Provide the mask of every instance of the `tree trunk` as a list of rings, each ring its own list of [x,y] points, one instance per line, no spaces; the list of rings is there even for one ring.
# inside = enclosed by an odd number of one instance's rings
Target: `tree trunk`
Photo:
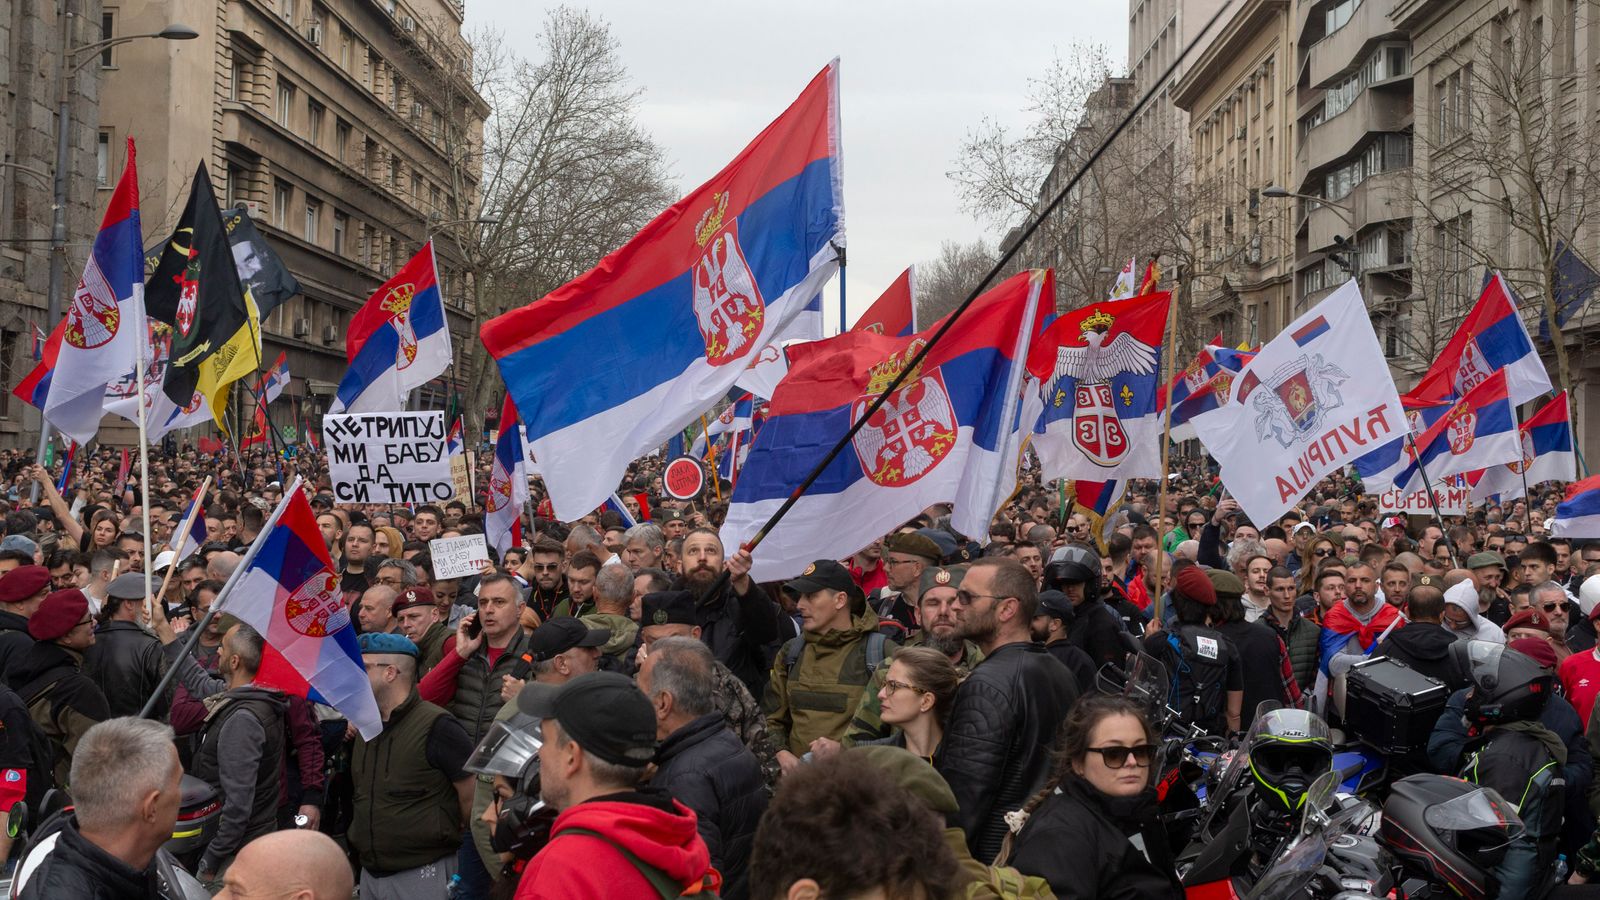
[[[475,446],[483,433],[488,404],[487,377],[489,354],[480,337],[482,327],[486,319],[482,271],[474,271],[472,275],[473,291],[473,313],[472,340],[478,341],[468,373],[465,406],[466,436],[470,445]]]

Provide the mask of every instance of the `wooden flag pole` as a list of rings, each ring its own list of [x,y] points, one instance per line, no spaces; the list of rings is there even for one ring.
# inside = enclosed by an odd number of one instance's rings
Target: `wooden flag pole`
[[[1163,622],[1164,611],[1162,602],[1163,590],[1163,566],[1166,554],[1162,546],[1166,536],[1160,533],[1162,520],[1164,516],[1169,483],[1170,439],[1172,408],[1172,391],[1175,361],[1176,303],[1177,295],[1174,291],[1169,300],[1165,354],[1165,365],[1161,374],[1165,379],[1165,411],[1161,444],[1161,479],[1158,488],[1158,507],[1156,513],[1158,537],[1154,559],[1155,563],[1153,601],[1155,608],[1155,622]]]
[[[206,475],[198,492],[194,495],[196,499],[192,503],[190,513],[180,525],[182,535],[177,548],[182,551],[191,529],[195,518],[201,511],[198,499],[204,497],[210,485],[212,479],[211,475]],[[174,574],[178,569],[183,557],[178,555],[169,567],[167,573],[163,579],[160,590],[155,596],[155,602],[165,602],[160,599],[164,597]]]

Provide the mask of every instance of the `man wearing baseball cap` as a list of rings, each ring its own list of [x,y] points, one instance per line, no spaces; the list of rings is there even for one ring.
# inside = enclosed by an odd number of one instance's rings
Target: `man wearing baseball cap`
[[[72,752],[90,727],[111,717],[104,692],[81,669],[84,651],[95,642],[88,600],[78,588],[50,593],[29,619],[28,627],[35,644],[9,671],[12,686],[29,710],[30,716],[49,738],[56,752],[56,785],[67,786]]]
[[[656,750],[656,717],[651,703],[628,678],[617,673],[599,672],[581,676],[564,685],[529,684],[516,698],[520,712],[539,718],[542,742],[539,752],[542,799],[560,811],[547,844],[529,863],[518,886],[516,898],[633,898],[663,895],[657,884],[671,884],[680,894],[720,888],[720,878],[711,867],[709,852],[690,810],[661,791],[638,785]]]
[[[33,645],[34,639],[28,634],[28,621],[49,593],[51,586],[49,571],[44,566],[20,566],[0,576],[0,680],[9,681],[8,672]]]
[[[848,568],[836,561],[823,559],[810,564],[799,577],[786,583],[782,589],[794,599],[801,618],[802,634],[786,642],[774,661],[764,702],[768,727],[779,749],[778,761],[786,772],[801,763],[800,757],[814,748],[818,740],[837,741],[844,737],[861,698],[861,691],[876,668],[896,647],[877,631],[878,616],[868,607]]]
[[[160,642],[144,625],[148,622],[143,574],[129,573],[115,578],[109,587],[102,613],[103,625],[96,629],[94,645],[85,653],[84,670],[104,691],[113,717],[137,716],[165,673],[167,664]],[[165,720],[166,702],[159,702],[153,711],[158,719]]]

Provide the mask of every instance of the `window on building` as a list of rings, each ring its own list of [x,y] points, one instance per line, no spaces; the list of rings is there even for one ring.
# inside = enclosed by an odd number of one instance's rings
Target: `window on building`
[[[1565,0],[1565,9],[1563,17],[1562,63],[1564,72],[1575,72],[1579,65],[1578,41],[1580,0]]]
[[[396,191],[400,190],[403,184],[402,179],[402,164],[400,160],[397,156],[391,156],[389,163],[389,176],[388,183],[390,188]]]
[[[1471,289],[1471,270],[1475,263],[1471,251],[1472,229],[1472,216],[1468,213],[1444,222],[1435,228],[1435,238],[1438,252],[1437,269],[1441,278],[1440,292],[1448,300],[1457,305],[1463,305],[1469,300],[1468,293]]]
[[[349,34],[344,34],[341,29],[341,34],[338,57],[340,68],[349,73],[351,68],[352,54],[352,42]]]
[[[235,48],[231,65],[230,88],[230,99],[242,102],[246,100],[244,87],[247,77],[246,63],[237,49]]]
[[[111,132],[104,130],[100,130],[97,137],[97,182],[100,187],[109,187],[111,182]]]
[[[279,124],[287,128],[292,127],[292,117],[295,103],[296,87],[280,75],[277,90],[277,117]]]
[[[245,204],[247,197],[243,167],[237,163],[230,160],[227,165],[225,195],[225,203],[230,208]]]
[[[1325,33],[1330,35],[1349,23],[1354,13],[1359,7],[1363,0],[1341,0],[1325,10]]]
[[[326,109],[323,105],[315,100],[308,98],[307,139],[315,146],[319,145]]]
[[[287,229],[288,215],[288,210],[292,197],[292,186],[285,181],[277,181],[274,185],[273,207],[271,212],[273,225],[280,229]]]
[[[116,36],[116,10],[107,9],[102,11],[101,22],[101,39],[109,40]],[[114,68],[114,47],[106,47],[101,51],[100,64],[102,68]]]
[[[18,380],[15,362],[17,356],[20,332],[5,330],[0,332],[0,383],[15,384]],[[2,391],[0,395],[0,416],[9,417],[14,408],[13,403],[13,394],[9,391]],[[33,364],[30,358],[27,365]]]
[[[297,8],[297,4],[296,0],[278,0],[278,11],[279,15],[283,21],[292,24],[295,22]]]
[[[1471,117],[1470,103],[1471,79],[1471,64],[1467,63],[1435,85],[1437,117],[1436,125],[1439,139],[1444,142],[1467,134]]]
[[[441,188],[437,185],[430,185],[429,207],[436,212],[440,210],[441,200]]]
[[[321,206],[320,201],[308,197],[305,204],[304,228],[303,236],[306,241],[314,244],[318,241]]]
[[[332,230],[332,250],[334,254],[342,256],[345,251],[345,239],[348,228],[348,216],[336,210],[333,215]]]
[[[419,172],[413,171],[410,177],[410,196],[413,202],[420,205],[423,194],[423,180]]]
[[[348,162],[347,155],[352,130],[349,123],[339,118],[336,122],[335,156],[341,162]]]

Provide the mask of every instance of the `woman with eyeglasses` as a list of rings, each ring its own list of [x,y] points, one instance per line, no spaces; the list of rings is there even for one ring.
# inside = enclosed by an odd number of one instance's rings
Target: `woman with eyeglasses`
[[[1019,812],[1000,858],[1026,875],[1044,877],[1058,898],[1077,900],[1110,900],[1114,898],[1182,898],[1184,894],[1174,868],[1154,796],[1152,768],[1158,738],[1137,705],[1121,695],[1094,695],[1081,698],[1064,724],[1056,765],[1045,785]]]
[[[883,685],[878,692],[882,721],[896,730],[889,738],[871,742],[903,747],[931,763],[943,740],[944,726],[959,683],[958,670],[946,655],[930,647],[912,646],[900,649],[892,659]]]

